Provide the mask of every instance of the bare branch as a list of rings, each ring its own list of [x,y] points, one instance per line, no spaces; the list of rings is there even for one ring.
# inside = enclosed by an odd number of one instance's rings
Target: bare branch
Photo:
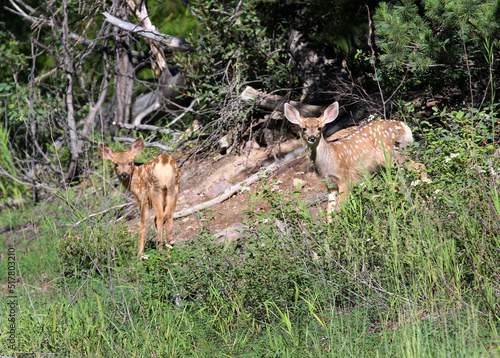
[[[173,148],[168,147],[158,142],[152,142],[148,143],[145,143],[145,146],[149,148],[154,147],[167,151],[173,151]],[[132,143],[136,140],[131,138],[117,137],[113,137],[113,140],[126,143]]]
[[[283,107],[286,102],[284,97],[277,95],[269,94],[255,89],[249,86],[247,86],[240,96],[241,100],[248,101],[255,100],[256,105],[261,108],[269,110],[275,110],[283,112]],[[303,104],[299,102],[294,101],[290,101],[290,104],[299,109],[305,114],[318,115],[322,113],[325,108],[326,107],[320,106]]]
[[[3,175],[8,177],[12,180],[22,185],[24,185],[36,188],[41,188],[45,189],[49,191],[55,191],[56,189],[50,187],[45,184],[41,183],[26,182],[11,174],[7,171],[0,167],[0,175]]]
[[[134,204],[133,202],[129,202],[129,203],[122,204],[111,207],[96,213],[91,214],[77,222],[71,227],[69,231],[71,231],[77,227],[80,224],[93,217],[104,214],[112,210],[124,207],[126,207],[130,206]]]
[[[183,38],[181,38],[163,34],[155,30],[146,29],[138,25],[133,24],[119,19],[106,12],[101,13],[105,16],[107,22],[124,30],[132,33],[137,34],[145,38],[153,40],[168,46],[171,50],[176,51],[187,51],[192,49]]]
[[[118,125],[119,127],[128,129],[139,130],[156,131],[165,134],[170,134],[175,131],[170,129],[166,128],[159,127],[151,125],[144,125],[146,124],[140,125],[121,123],[113,123],[114,125]]]
[[[159,96],[157,96],[156,100],[149,106],[144,110],[141,113],[137,114],[133,120],[133,125],[135,126],[139,126],[144,118],[153,112],[161,108],[161,104],[159,100]]]
[[[174,213],[174,218],[178,218],[190,215],[196,212],[213,206],[227,199],[245,187],[257,182],[262,179],[267,178],[281,167],[297,157],[305,151],[305,147],[301,147],[288,154],[283,158],[276,161],[270,165],[262,169],[257,173],[251,176],[239,183],[228,188],[218,197],[187,209]]]
[[[146,6],[146,1],[138,1],[138,8],[132,0],[127,0],[127,3],[139,22],[141,26],[148,30],[156,31],[155,27],[152,25]],[[146,39],[156,60],[157,61],[152,61],[152,67],[157,76],[160,76],[167,66],[167,64],[163,50],[159,42],[150,39]]]

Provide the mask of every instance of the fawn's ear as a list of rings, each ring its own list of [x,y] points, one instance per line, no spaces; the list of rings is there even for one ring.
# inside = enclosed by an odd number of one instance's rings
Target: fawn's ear
[[[284,106],[284,113],[287,119],[291,122],[298,125],[302,126],[303,119],[298,110],[290,104],[286,103]]]
[[[322,124],[326,124],[331,122],[335,120],[337,118],[339,111],[339,107],[338,102],[335,102],[329,106],[324,112],[322,118]]]
[[[141,136],[132,144],[130,149],[129,151],[134,157],[138,155],[144,150],[145,146],[143,139],[143,137]]]
[[[101,143],[99,143],[98,147],[98,151],[100,155],[103,159],[106,159],[113,160],[114,156],[115,156],[115,152],[107,146]]]

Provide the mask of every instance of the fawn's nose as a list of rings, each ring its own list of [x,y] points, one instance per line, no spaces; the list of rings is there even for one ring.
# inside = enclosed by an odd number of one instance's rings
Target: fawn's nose
[[[121,174],[121,176],[124,180],[125,179],[128,177],[128,173],[125,172]]]
[[[317,138],[314,136],[310,136],[309,138],[308,136],[308,141],[309,143],[313,143],[315,142]]]

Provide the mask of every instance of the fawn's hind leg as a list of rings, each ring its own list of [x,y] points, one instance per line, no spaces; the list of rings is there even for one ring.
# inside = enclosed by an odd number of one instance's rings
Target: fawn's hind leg
[[[430,182],[432,181],[428,178],[425,165],[414,161],[413,160],[408,158],[403,154],[400,153],[396,151],[396,153],[395,151],[397,161],[402,165],[403,164],[407,162],[408,163],[407,165],[413,169],[416,173],[420,174],[420,177],[423,182]]]
[[[172,242],[173,220],[173,216],[177,201],[178,195],[178,186],[175,186],[168,189],[166,196],[166,202],[164,216],[165,223],[164,221],[165,228],[166,242],[170,246]]]
[[[153,209],[155,213],[155,224],[157,232],[157,247],[158,251],[162,251],[163,233],[164,213],[163,209],[164,205],[164,198],[162,190],[152,190],[151,195],[151,201]]]
[[[147,202],[142,204],[140,207],[141,216],[140,221],[140,230],[139,228],[140,236],[140,240],[139,245],[138,256],[140,259],[142,255],[144,250],[146,233],[147,231],[147,222],[149,214],[149,203]]]

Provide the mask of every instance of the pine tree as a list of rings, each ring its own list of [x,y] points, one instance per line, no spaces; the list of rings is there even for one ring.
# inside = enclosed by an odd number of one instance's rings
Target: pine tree
[[[425,72],[434,66],[456,65],[459,61],[459,56],[463,55],[464,44],[473,52],[483,51],[485,41],[498,48],[499,40],[497,35],[499,28],[499,21],[496,15],[499,5],[493,1],[487,2],[480,0],[403,0],[395,5],[384,2],[380,3],[374,17],[376,42],[381,52],[380,59],[383,66],[390,70],[400,70],[407,69],[415,73]]]

